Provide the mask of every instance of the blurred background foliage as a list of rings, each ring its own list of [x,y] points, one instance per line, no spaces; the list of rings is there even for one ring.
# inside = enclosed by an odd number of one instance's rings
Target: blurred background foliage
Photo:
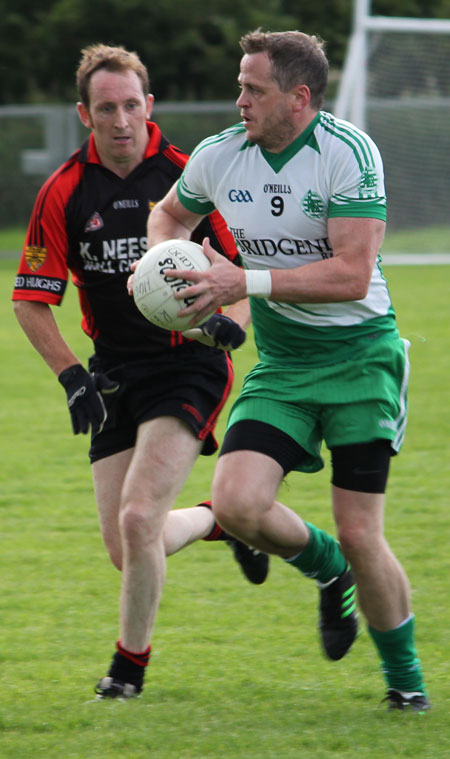
[[[139,53],[150,72],[153,92],[158,100],[218,100],[234,98],[236,94],[236,75],[240,54],[238,42],[241,35],[258,27],[272,31],[296,29],[321,36],[326,42],[332,69],[339,70],[342,65],[352,24],[353,0],[323,0],[313,3],[301,3],[297,0],[253,0],[250,4],[237,0],[151,0],[45,0],[0,0],[0,104],[72,102],[76,97],[74,74],[82,48],[93,43],[120,44]],[[450,16],[450,0],[372,0],[372,13],[378,15],[446,18]]]
[[[97,42],[124,46],[137,52],[150,71],[151,90],[156,97],[153,115],[170,141],[188,153],[204,136],[217,132],[240,119],[234,101],[238,93],[236,81],[241,53],[238,39],[248,31],[260,27],[271,32],[295,28],[324,38],[331,67],[325,108],[332,111],[353,23],[354,0],[323,0],[307,4],[296,0],[253,0],[248,4],[235,0],[109,0],[0,0],[0,198],[0,230],[26,224],[38,189],[49,173],[66,159],[87,136],[74,110],[76,100],[75,73],[82,48]],[[425,163],[418,164],[413,179],[401,170],[397,179],[396,169],[411,165],[410,146],[431,137],[435,144],[448,145],[448,115],[439,102],[422,110],[414,120],[403,111],[373,109],[373,129],[381,122],[388,129],[389,140],[379,140],[385,158],[391,195],[390,227],[437,223],[448,226],[447,204],[439,202],[447,195],[447,184],[442,190],[449,154],[443,147],[433,153],[433,165],[427,160],[432,179],[427,192],[415,192]],[[379,62],[371,80],[378,83],[377,96],[400,96],[406,81],[429,82],[427,64],[432,65],[436,39],[413,39],[411,51],[406,54],[396,35],[379,38],[372,56]],[[450,0],[372,0],[371,9],[373,15],[428,18],[450,18]],[[441,56],[438,69],[440,97],[448,97],[450,88],[448,56]],[[407,134],[397,128],[405,122]],[[425,156],[423,147],[416,152]]]

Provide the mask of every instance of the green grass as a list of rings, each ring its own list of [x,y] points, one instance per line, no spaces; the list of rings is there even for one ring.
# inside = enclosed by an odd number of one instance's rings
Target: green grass
[[[72,436],[64,392],[18,328],[9,303],[15,263],[0,260],[2,369],[0,380],[2,447],[0,483],[0,612],[2,644],[0,648],[0,754],[3,759],[65,758],[199,759],[383,759],[387,757],[433,759],[450,754],[448,578],[450,394],[450,358],[448,324],[449,267],[386,267],[402,333],[411,343],[410,423],[403,453],[392,463],[385,531],[411,579],[419,649],[434,709],[425,717],[387,713],[379,704],[384,688],[374,650],[364,627],[354,650],[340,663],[327,662],[320,653],[316,632],[316,591],[314,585],[274,558],[266,585],[253,587],[242,578],[226,545],[199,543],[169,559],[167,581],[153,639],[153,653],[146,690],[141,700],[127,703],[91,703],[94,682],[105,673],[117,634],[117,612],[120,576],[110,565],[100,539],[87,456],[88,439]],[[314,476],[290,475],[282,489],[281,498],[308,519],[332,531],[327,468]],[[89,355],[90,343],[81,333],[76,300],[71,288],[63,308],[56,311],[62,330],[82,359]],[[216,457],[199,460],[177,505],[190,505],[206,497]],[[236,356],[236,392],[243,374],[255,358],[251,341]],[[224,415],[219,423],[219,436],[223,435]]]
[[[402,230],[395,232],[390,232],[388,227],[382,250],[386,253],[441,253],[450,251],[450,225],[446,227],[437,227],[415,228],[408,230]]]

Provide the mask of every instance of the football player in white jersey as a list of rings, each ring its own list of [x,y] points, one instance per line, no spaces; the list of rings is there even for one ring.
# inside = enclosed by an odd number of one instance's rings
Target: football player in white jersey
[[[400,450],[405,430],[408,370],[407,343],[400,338],[386,283],[380,271],[378,254],[385,230],[386,208],[382,161],[376,145],[365,133],[321,110],[329,70],[323,44],[318,38],[298,32],[268,33],[255,31],[240,39],[243,53],[239,74],[241,123],[199,144],[177,183],[151,213],[148,230],[151,245],[165,238],[188,237],[202,216],[218,208],[235,238],[245,269],[239,269],[224,261],[205,239],[203,247],[213,266],[205,273],[173,272],[194,283],[182,293],[199,297],[184,313],[192,314],[193,336],[201,333],[202,318],[216,308],[250,296],[259,363],[250,371],[231,412],[213,483],[213,507],[217,520],[232,534],[263,551],[278,555],[319,582],[321,590],[320,623],[324,648],[335,659],[336,634],[343,635],[338,620],[353,622],[351,576],[333,552],[331,538],[275,499],[280,485],[288,471],[314,472],[322,468],[321,448],[323,441],[331,453],[332,471],[331,497],[339,544],[355,575],[360,607],[380,656],[387,683],[387,708],[422,712],[430,707],[416,650],[408,579],[383,536],[383,517],[390,458]]]

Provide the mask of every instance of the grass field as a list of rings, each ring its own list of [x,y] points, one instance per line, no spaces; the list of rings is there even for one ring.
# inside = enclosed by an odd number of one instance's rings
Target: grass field
[[[117,610],[120,576],[109,563],[100,538],[86,454],[89,441],[72,435],[63,390],[18,329],[9,303],[16,262],[6,259],[0,262],[1,303],[1,342],[0,411],[2,438],[0,510],[1,553],[0,752],[2,759],[64,758],[200,759],[383,759],[387,757],[433,759],[450,755],[450,675],[449,574],[450,398],[449,293],[450,267],[385,267],[402,334],[411,341],[410,421],[404,451],[392,464],[385,531],[411,579],[419,649],[434,709],[426,716],[387,713],[379,704],[385,690],[375,654],[365,628],[351,653],[338,664],[324,660],[316,640],[317,594],[313,584],[275,558],[267,583],[257,588],[245,582],[225,545],[198,543],[169,559],[168,578],[153,640],[153,655],[146,689],[141,700],[125,703],[91,703],[94,682],[105,673],[117,634]],[[329,468],[313,476],[290,475],[282,489],[281,498],[305,517],[332,531],[328,495]],[[80,318],[73,291],[57,314],[62,331],[83,360],[91,350],[79,327]],[[215,458],[199,460],[177,505],[190,505],[207,496]],[[251,341],[236,356],[236,389],[255,356]],[[218,424],[221,437],[226,416]]]

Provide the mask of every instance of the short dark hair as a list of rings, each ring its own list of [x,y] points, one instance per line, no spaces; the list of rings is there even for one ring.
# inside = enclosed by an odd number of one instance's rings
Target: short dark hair
[[[82,103],[89,108],[89,86],[90,80],[94,72],[101,69],[116,72],[134,71],[140,79],[144,96],[148,96],[150,89],[149,76],[146,68],[140,59],[137,53],[128,51],[124,47],[120,46],[115,47],[102,44],[95,44],[81,50],[82,56],[76,74],[76,80],[79,97]]]
[[[243,36],[240,41],[240,46],[243,52],[250,55],[261,52],[266,52],[271,62],[272,70],[272,77],[282,92],[288,92],[299,84],[307,85],[311,93],[311,105],[318,109],[322,106],[328,80],[329,65],[325,52],[325,43],[318,37],[297,31],[275,32],[263,32],[259,29]]]

